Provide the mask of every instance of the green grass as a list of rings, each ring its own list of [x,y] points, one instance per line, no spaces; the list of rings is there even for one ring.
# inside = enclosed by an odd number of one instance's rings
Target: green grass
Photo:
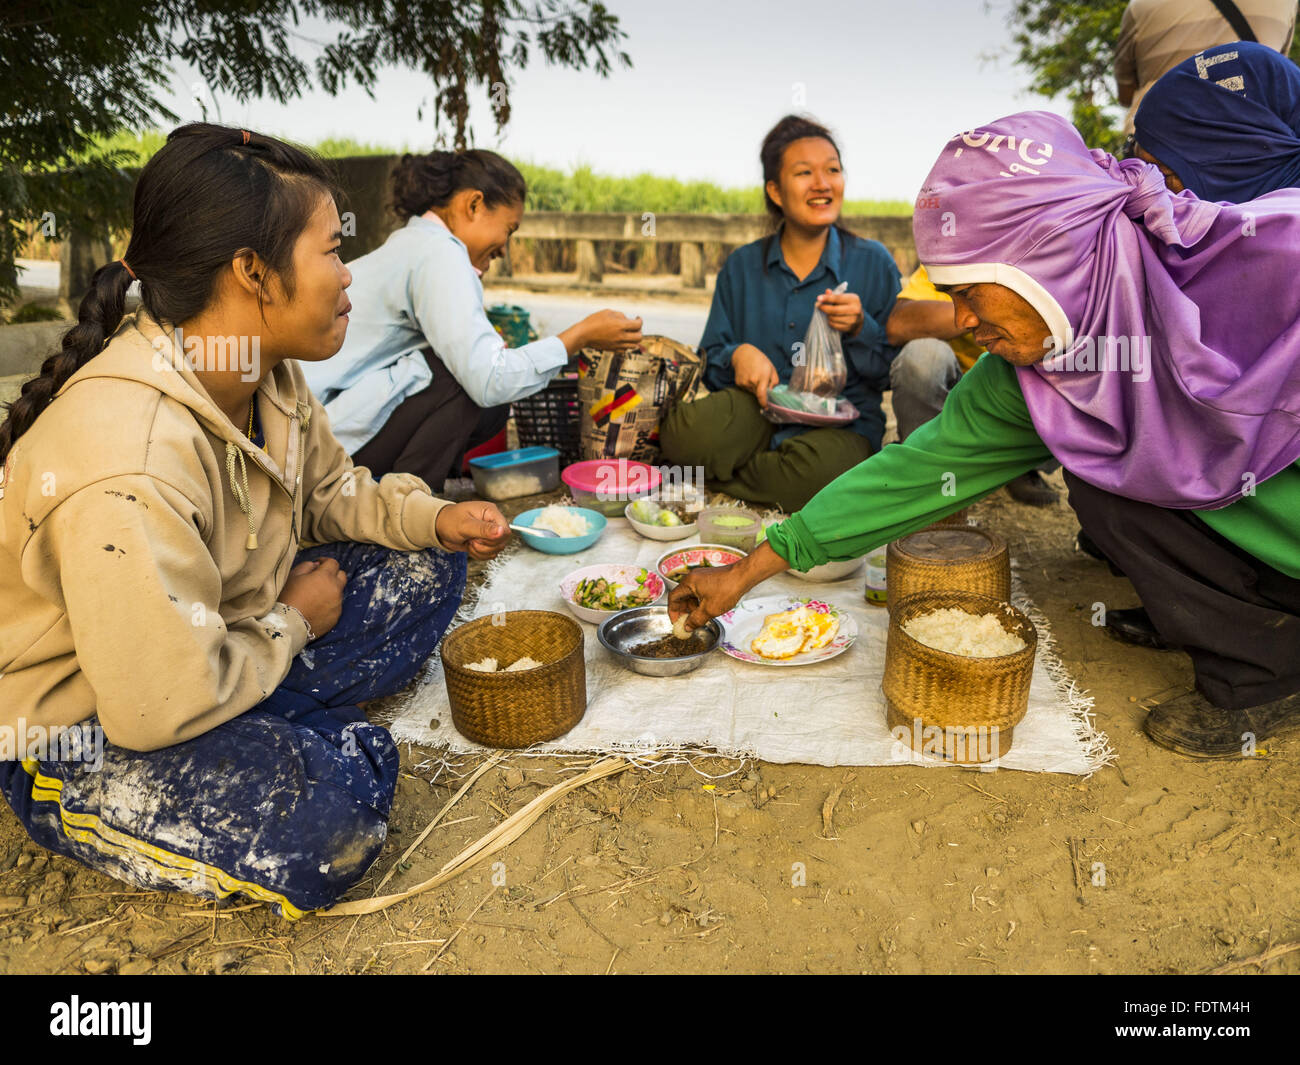
[[[98,153],[110,150],[127,152],[128,165],[143,165],[165,142],[166,136],[161,130],[149,130],[139,133],[120,132],[111,137],[98,137],[94,139],[94,151]]]
[[[734,213],[763,213],[763,202],[760,187],[729,188],[705,181],[685,181],[644,172],[625,178],[596,173],[589,166],[579,166],[570,171],[513,159],[528,184],[528,207],[533,210],[580,212]],[[155,129],[137,134],[123,132],[99,143],[99,147],[126,150],[139,166],[165,143],[165,134]],[[400,153],[409,149],[360,142],[346,137],[331,137],[309,146],[326,158]],[[911,203],[899,200],[845,200],[843,214],[911,216]]]
[[[161,130],[155,129],[137,133],[122,131],[109,138],[95,138],[96,151],[118,150],[127,152],[128,165],[142,165],[164,145],[167,135]],[[332,137],[309,146],[323,157],[330,158],[353,156],[398,154],[408,148],[396,149],[390,146],[358,142],[350,138]],[[284,134],[276,134],[286,140],[293,140]]]
[[[54,308],[37,304],[29,301],[7,315],[7,324],[16,324],[49,321],[63,321],[63,315]]]
[[[528,206],[533,210],[630,212],[645,211],[663,213],[763,213],[762,191],[756,186],[745,188],[728,188],[706,181],[684,181],[647,173],[624,177],[598,174],[585,165],[566,173],[558,169],[512,159],[524,176],[528,186]],[[843,211],[847,215],[911,215],[911,205],[903,201],[845,200]]]

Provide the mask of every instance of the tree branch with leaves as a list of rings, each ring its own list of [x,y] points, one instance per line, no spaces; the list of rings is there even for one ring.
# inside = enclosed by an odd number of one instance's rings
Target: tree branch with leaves
[[[126,153],[104,150],[100,142],[120,131],[176,124],[181,120],[164,102],[178,63],[196,67],[212,95],[224,94],[241,103],[262,99],[285,103],[318,86],[332,96],[357,88],[373,98],[379,71],[387,65],[415,69],[430,77],[434,134],[464,148],[471,138],[471,99],[482,91],[498,132],[509,122],[511,78],[538,54],[548,63],[609,77],[615,65],[630,66],[618,20],[599,0],[162,0],[153,3],[124,0],[7,0],[0,17],[0,83],[6,87],[0,117],[0,299],[17,295],[16,251],[32,223],[51,213],[60,220],[60,237],[70,229],[104,231],[124,224],[129,203]],[[304,19],[321,19],[331,26],[331,40],[311,42],[299,31]],[[300,42],[316,45],[318,53],[304,58]],[[423,121],[427,105],[417,106],[417,118]]]

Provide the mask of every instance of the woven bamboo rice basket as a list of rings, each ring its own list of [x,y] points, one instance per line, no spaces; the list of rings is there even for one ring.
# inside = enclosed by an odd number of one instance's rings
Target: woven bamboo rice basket
[[[548,611],[522,610],[476,619],[453,630],[443,638],[441,656],[454,725],[467,739],[494,748],[516,749],[557,738],[575,726],[583,717],[587,703],[583,633],[577,622],[565,615]],[[465,667],[486,657],[495,658],[502,668],[526,656],[544,664],[534,669],[511,672],[484,673]]]
[[[887,606],[892,614],[896,603],[915,595],[933,592],[963,591],[989,596],[998,601],[1010,599],[1010,567],[1007,546],[1001,538],[978,526],[945,525],[929,527],[889,544],[886,553],[886,580]]]
[[[967,592],[944,592],[911,597],[898,603],[890,617],[883,684],[888,724],[895,736],[919,752],[966,765],[996,760],[1011,749],[1014,730],[1027,712],[1037,638],[1036,628],[1024,614],[1006,602]],[[903,630],[903,623],[937,609],[956,608],[975,615],[995,613],[1006,630],[1021,637],[1027,646],[1014,654],[989,658],[973,658],[945,652],[921,643]]]

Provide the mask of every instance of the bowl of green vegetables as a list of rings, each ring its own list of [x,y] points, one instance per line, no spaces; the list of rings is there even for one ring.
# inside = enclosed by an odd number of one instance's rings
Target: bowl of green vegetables
[[[568,609],[579,619],[598,625],[614,614],[624,610],[652,605],[662,598],[666,590],[666,583],[660,573],[632,564],[598,564],[581,568],[569,574],[560,582],[559,591]]]

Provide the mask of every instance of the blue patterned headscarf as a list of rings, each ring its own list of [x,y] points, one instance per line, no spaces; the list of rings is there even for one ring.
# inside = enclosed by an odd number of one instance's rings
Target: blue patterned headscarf
[[[1204,50],[1165,73],[1145,95],[1134,118],[1137,143],[1177,175],[1185,187],[1202,199],[1240,204],[1279,189],[1300,186],[1300,67],[1274,50],[1256,43],[1237,42]]]

